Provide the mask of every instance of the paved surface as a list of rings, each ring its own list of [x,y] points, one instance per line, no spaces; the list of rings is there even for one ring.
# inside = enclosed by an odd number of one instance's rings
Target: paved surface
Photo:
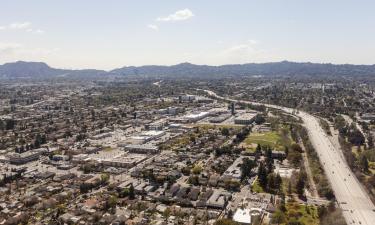
[[[339,147],[333,144],[319,124],[319,120],[315,117],[305,112],[299,112],[298,114],[302,119],[308,131],[310,139],[319,156],[319,158],[323,165],[326,175],[330,182],[340,207],[343,211],[343,214],[347,223],[350,224],[375,225],[375,206],[371,201],[367,193],[349,168]],[[267,107],[279,109],[291,114],[294,110],[290,108],[282,107],[274,105],[264,104]],[[223,100],[224,98],[209,90],[204,90],[209,94]],[[231,101],[255,104],[259,104],[254,102],[231,100],[233,99],[226,99]]]

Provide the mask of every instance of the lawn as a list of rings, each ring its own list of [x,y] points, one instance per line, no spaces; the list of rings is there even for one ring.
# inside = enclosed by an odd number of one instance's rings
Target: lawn
[[[272,132],[258,133],[252,133],[246,138],[244,142],[247,146],[248,151],[254,151],[257,145],[259,144],[263,146],[269,146],[278,150],[284,150],[284,147],[282,143],[282,139],[278,132],[270,131]]]
[[[258,193],[263,193],[265,192],[261,186],[260,185],[257,179],[252,185],[252,191]]]
[[[103,148],[103,151],[109,152],[113,150],[112,148],[113,147],[107,146]]]
[[[292,219],[294,219],[301,222],[305,225],[314,225],[319,224],[319,220],[317,212],[317,207],[315,206],[307,206],[294,201],[290,202],[287,202],[286,206],[287,210],[287,218]]]
[[[375,162],[369,162],[369,169],[372,174],[375,174]]]

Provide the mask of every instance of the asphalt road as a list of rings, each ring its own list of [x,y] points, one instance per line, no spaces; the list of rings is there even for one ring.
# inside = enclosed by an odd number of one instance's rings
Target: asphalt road
[[[349,224],[375,225],[375,206],[371,201],[367,193],[349,168],[345,160],[341,150],[337,146],[333,145],[322,128],[321,128],[317,118],[305,112],[299,112],[298,116],[302,118],[305,126],[308,131],[310,139],[314,147],[318,154],[328,179],[330,182],[338,203],[343,212],[344,217],[348,225]],[[238,102],[257,104],[257,103],[246,101],[241,101],[224,98],[209,90],[205,90],[208,94],[216,97],[217,98]],[[290,108],[282,107],[275,105],[263,104],[267,107],[279,109],[291,114],[294,110]]]

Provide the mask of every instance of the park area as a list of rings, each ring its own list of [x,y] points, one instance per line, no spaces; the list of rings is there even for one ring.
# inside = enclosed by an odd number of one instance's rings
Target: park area
[[[241,145],[241,147],[243,147],[248,151],[253,152],[255,151],[258,144],[262,146],[268,146],[272,148],[273,149],[280,151],[284,151],[286,145],[287,147],[290,143],[290,139],[288,134],[284,135],[283,136],[280,132],[274,131],[269,131],[271,132],[257,133],[250,133],[249,135],[244,141]]]

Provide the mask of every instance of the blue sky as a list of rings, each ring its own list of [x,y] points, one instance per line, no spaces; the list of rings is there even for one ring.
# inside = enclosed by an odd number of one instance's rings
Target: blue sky
[[[0,64],[17,60],[36,61],[43,61],[55,67],[64,68],[87,68],[110,69],[127,65],[141,65],[152,64],[169,65],[186,62],[215,65],[254,62],[265,62],[285,60],[303,62],[321,62],[367,64],[375,64],[375,1],[329,0],[200,0],[179,1],[175,0],[136,0],[132,1],[122,0],[63,0],[59,1],[37,0],[5,0],[0,2]]]

